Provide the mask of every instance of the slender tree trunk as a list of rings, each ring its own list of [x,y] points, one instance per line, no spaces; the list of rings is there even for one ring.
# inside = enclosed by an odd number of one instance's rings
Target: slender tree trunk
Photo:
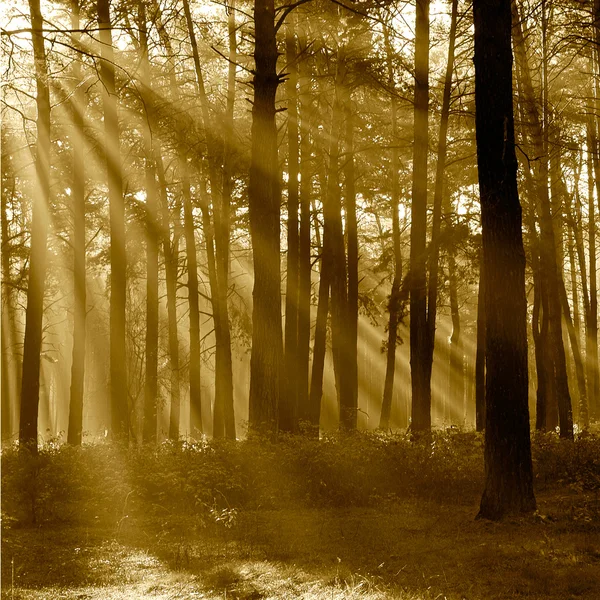
[[[165,264],[165,276],[167,296],[167,308],[170,384],[169,438],[174,441],[179,440],[180,432],[180,406],[181,398],[180,383],[179,342],[177,308],[177,281],[179,254],[180,223],[179,206],[174,210],[172,220],[169,209],[167,186],[162,159],[159,147],[155,146],[155,160],[160,192],[160,204],[162,219],[162,230],[161,234]],[[171,242],[171,221],[175,222],[173,239]]]
[[[332,269],[330,243],[330,235],[328,228],[324,228],[323,239],[323,245],[321,249],[321,261],[318,296],[317,312],[313,350],[313,356],[308,416],[312,432],[318,436],[323,388],[324,364],[326,351],[327,329],[327,321],[329,310],[329,298],[331,283],[331,273]]]
[[[339,183],[339,169],[340,139],[343,104],[343,89],[345,74],[345,60],[343,48],[338,52],[338,63],[336,68],[334,98],[331,116],[331,123],[329,137],[329,160],[327,170],[327,184],[323,218],[324,218],[324,237],[328,232],[330,239],[331,265],[331,330],[332,350],[335,378],[340,416],[340,427],[345,428],[349,423],[351,416],[348,411],[350,403],[349,396],[350,386],[347,378],[345,354],[347,339],[345,330],[347,326],[347,280],[346,257],[342,217],[342,207]]]
[[[227,307],[229,244],[229,209],[231,194],[230,156],[224,159],[225,141],[215,133],[208,98],[206,94],[197,41],[193,25],[193,20],[188,0],[182,0],[191,44],[207,148],[208,168],[216,233],[215,245],[219,248],[210,253],[212,260],[220,262],[220,267],[215,267],[217,275],[210,281],[212,303],[216,347],[215,366],[215,409],[213,433],[218,437],[222,436],[227,426],[229,438],[235,438],[235,424],[233,412],[233,391],[230,332]],[[228,32],[232,57],[228,75],[228,95],[225,121],[227,150],[231,152],[233,128],[233,105],[235,90],[235,9],[229,6]],[[227,199],[224,199],[224,179],[228,179]],[[210,218],[207,217],[206,223],[210,226]]]
[[[180,436],[181,396],[178,323],[177,310],[177,297],[179,250],[179,244],[182,233],[180,216],[181,212],[181,206],[177,195],[174,209],[170,215],[168,188],[159,144],[154,144],[156,172],[159,184],[160,194],[160,208],[162,220],[161,236],[165,261],[165,277],[167,293],[167,307],[170,384],[169,440],[178,441]],[[179,100],[179,91],[175,69],[175,58],[170,39],[162,22],[159,5],[154,5],[159,37],[166,51],[168,63],[168,73],[172,102],[176,105]],[[178,157],[181,165],[183,154],[179,148]],[[173,238],[171,243],[171,222],[173,226]],[[181,146],[181,141],[177,139],[177,145]]]
[[[279,400],[283,381],[283,350],[280,287],[280,178],[278,170],[276,113],[275,100],[279,79],[277,72],[277,51],[274,0],[254,0],[255,42],[254,100],[252,112],[252,139],[250,175],[248,192],[249,202],[250,230],[252,242],[254,271],[252,344],[249,404],[249,426],[251,430],[263,430],[271,435],[276,432]]]
[[[354,122],[351,95],[350,91],[346,86],[345,93],[346,130],[345,135],[345,164],[344,168],[345,184],[345,210],[347,245],[347,304],[345,333],[346,341],[343,346],[344,360],[344,378],[348,383],[346,405],[340,405],[340,415],[342,427],[347,430],[353,430],[357,428],[358,406],[358,366],[357,362],[358,344],[358,325],[359,279],[358,275],[359,259],[358,232],[356,205],[354,142]]]
[[[311,417],[309,406],[309,368],[310,346],[311,312],[311,208],[310,203],[313,179],[310,164],[312,152],[310,136],[311,132],[311,111],[310,88],[311,81],[307,63],[304,59],[300,64],[300,77],[299,81],[300,97],[300,123],[301,127],[300,150],[300,184],[299,199],[300,209],[299,254],[298,260],[299,272],[298,309],[297,358],[297,400],[299,421],[311,426]],[[300,42],[300,53],[305,54],[307,49],[305,35]],[[317,419],[317,434],[318,432],[318,417]]]
[[[72,445],[80,445],[82,439],[86,335],[86,286],[85,201],[84,148],[83,140],[84,110],[84,88],[80,85],[81,77],[81,63],[78,56],[73,63],[73,77],[75,88],[73,94],[72,127],[72,153],[73,177],[71,187],[71,197],[73,204],[73,246],[74,260],[73,267],[74,289],[74,321],[69,414],[67,442]],[[71,0],[71,26],[74,31],[80,28],[80,13],[79,0]],[[79,45],[80,33],[73,33],[74,46]]]
[[[485,358],[486,338],[485,325],[486,327],[486,318],[485,309],[486,309],[484,285],[486,280],[484,270],[483,249],[480,250],[480,265],[477,315],[476,352],[475,367],[475,393],[476,415],[476,431],[480,432],[484,431],[486,419],[485,378],[485,370],[486,362]]]
[[[0,330],[1,340],[0,356],[1,360],[1,413],[0,417],[2,441],[11,440],[15,432],[14,411],[13,407],[17,404],[18,388],[14,349],[16,337],[15,324],[15,314],[11,270],[11,256],[13,249],[9,236],[8,203],[6,190],[3,185],[0,193],[1,209],[1,227],[2,243],[0,255],[2,270],[1,284],[2,288],[2,318]],[[2,163],[4,174],[9,172],[13,179],[13,200],[15,187],[14,174],[4,135],[2,133]]]
[[[313,348],[313,356],[310,386],[309,411],[311,428],[309,432],[318,437],[323,389],[324,366],[327,342],[327,325],[330,308],[330,293],[333,267],[332,260],[330,218],[323,218],[323,235],[320,236],[319,222],[317,216],[316,210],[314,210],[315,229],[317,245],[320,255],[319,284],[318,291],[317,312]],[[322,154],[318,154],[320,190],[323,212],[329,210],[327,200],[327,179],[325,164],[326,157]],[[319,148],[318,142],[315,148]],[[320,242],[322,238],[322,246]]]
[[[585,370],[578,342],[576,329],[571,316],[570,308],[567,293],[563,282],[560,289],[561,299],[561,303],[564,317],[567,325],[567,329],[575,366],[575,371],[579,394],[579,400],[580,412],[579,419],[583,426],[587,428],[588,420],[588,411],[587,394],[585,376]]]
[[[228,20],[229,60],[225,122],[225,134],[223,160],[223,187],[220,206],[214,207],[215,213],[215,247],[217,267],[217,282],[218,312],[220,320],[220,342],[216,350],[215,363],[216,379],[215,408],[218,400],[223,408],[224,432],[227,439],[236,439],[233,386],[233,370],[231,346],[231,333],[227,300],[229,285],[230,208],[233,189],[233,166],[235,145],[234,136],[234,119],[237,47],[235,5],[235,0],[230,0],[228,4]]]
[[[126,306],[126,273],[125,212],[122,185],[122,172],[117,111],[117,97],[115,87],[115,73],[109,0],[98,0],[97,5],[101,48],[100,77],[102,82],[105,137],[105,150],[107,166],[110,219],[110,386],[112,435],[114,439],[129,440],[129,415],[127,379],[125,322]]]
[[[548,313],[547,288],[541,274],[540,244],[536,226],[535,201],[537,194],[536,186],[530,168],[529,162],[522,161],[522,167],[525,177],[528,201],[525,205],[525,216],[530,244],[531,265],[533,280],[532,332],[534,343],[537,382],[536,399],[536,430],[543,431],[557,426],[557,412],[555,407],[553,387],[549,378],[553,372],[553,358],[549,350],[548,333],[549,328]],[[526,121],[521,91],[519,91],[519,109],[522,123]],[[522,139],[526,140],[525,132],[522,132]]]
[[[411,206],[410,287],[410,356],[412,399],[412,420],[411,427],[414,432],[429,432],[431,427],[431,400],[430,371],[428,367],[427,280],[426,236],[427,228],[427,179],[429,76],[429,16],[430,0],[416,0],[415,56],[414,131],[412,200]]]
[[[158,276],[159,227],[158,218],[158,204],[155,159],[151,126],[153,119],[149,102],[147,104],[144,127],[145,181],[146,191],[146,329],[145,350],[146,362],[144,404],[143,441],[149,443],[155,443],[157,439],[158,360],[158,350],[159,336],[158,325],[159,321]],[[151,91],[151,78],[148,53],[148,38],[145,0],[140,0],[138,7],[141,61],[141,73],[143,86]]]
[[[438,266],[440,254],[439,242],[444,192],[444,179],[447,151],[447,136],[451,95],[458,8],[458,0],[453,0],[447,64],[445,76],[441,115],[433,209],[432,231],[429,258],[429,272],[427,310],[427,334],[426,363],[424,367],[424,374],[429,390],[429,396],[431,399],[431,376],[435,343],[438,287]],[[457,372],[458,346],[460,339],[460,319],[458,313],[458,303],[456,291],[456,284],[455,269],[451,267],[450,282],[450,297],[453,328],[451,344],[451,368],[452,380],[460,375],[462,381],[462,356],[461,360],[461,372]],[[454,266],[454,255],[449,257],[449,266]]]
[[[38,412],[40,388],[40,363],[42,347],[43,306],[44,298],[47,251],[48,215],[50,208],[50,103],[46,54],[42,30],[43,22],[39,0],[29,0],[36,81],[37,137],[35,163],[37,179],[32,210],[29,273],[27,288],[27,298],[20,413],[19,443],[37,453],[38,419]]]
[[[287,211],[288,215],[287,226],[287,267],[285,313],[285,354],[286,390],[280,401],[279,414],[279,427],[281,431],[294,432],[297,428],[298,411],[297,400],[297,385],[298,323],[299,311],[298,307],[299,271],[299,184],[298,180],[299,166],[298,118],[297,103],[297,82],[298,78],[297,55],[297,47],[294,27],[288,23],[286,37],[286,58],[289,72],[287,84],[288,146],[288,188]]]
[[[199,285],[198,280],[197,254],[190,182],[187,167],[187,156],[181,150],[180,161],[184,222],[183,226],[186,245],[188,298],[189,314],[189,334],[190,342],[189,365],[190,403],[190,435],[197,440],[203,432],[201,396],[200,349]]]
[[[561,275],[557,259],[557,245],[548,190],[548,159],[544,142],[544,133],[538,112],[527,60],[527,53],[516,2],[512,0],[512,12],[515,55],[523,90],[523,101],[532,134],[532,141],[537,154],[541,157],[539,171],[537,178],[537,192],[540,208],[540,228],[541,232],[540,257],[541,275],[548,293],[549,346],[553,360],[553,391],[558,407],[561,438],[573,439],[573,429],[571,405],[566,366],[566,359],[562,335],[560,296]]]
[[[485,486],[478,517],[497,520],[510,513],[527,513],[535,510],[529,429],[525,270],[525,257],[522,238],[522,219],[517,187],[517,161],[515,157],[512,85],[511,18],[510,0],[474,0],[476,133],[481,206],[486,326],[486,399]]]
[[[588,361],[589,400],[590,418],[597,420],[600,416],[600,372],[598,358],[598,303],[596,242],[597,230],[596,217],[597,213],[594,198],[594,191],[592,185],[588,189],[588,228],[589,278],[590,312],[587,327],[586,353]],[[600,200],[600,165],[599,148],[597,132],[597,117],[590,116],[587,124],[588,154],[588,182],[595,181],[596,192]],[[596,44],[596,66],[600,65],[600,50],[597,45],[600,41],[600,0],[594,0],[594,29]],[[593,96],[597,94],[598,86],[597,78]],[[595,105],[598,106],[598,98],[595,98]],[[599,75],[593,69],[596,79]]]

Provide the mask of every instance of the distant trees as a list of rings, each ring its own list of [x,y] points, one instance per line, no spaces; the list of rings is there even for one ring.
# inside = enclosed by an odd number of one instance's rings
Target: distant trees
[[[479,194],[476,187],[471,12],[461,0],[448,2],[443,15],[430,13],[428,0],[415,1],[415,32],[403,26],[407,8],[401,4],[359,7],[322,0],[287,4],[266,0],[209,5],[201,0],[139,0],[133,16],[122,0],[96,0],[92,6],[72,0],[69,18],[49,7],[50,28],[39,29],[39,10],[32,6],[33,51],[25,30],[4,31],[1,40],[13,55],[8,76],[33,75],[7,87],[2,119],[3,439],[11,439],[19,427],[13,416],[20,412],[23,440],[65,433],[69,443],[80,444],[86,431],[134,442],[207,435],[235,439],[246,421],[251,430],[316,434],[322,429],[409,428],[416,433],[451,425],[485,429],[486,391],[499,376],[491,374],[489,348],[497,346],[489,301],[497,296],[498,265],[490,267],[488,214],[489,192],[499,174],[491,173]],[[597,15],[571,2],[527,6],[515,0],[510,8],[515,78],[493,102],[515,98],[519,196],[523,205],[525,272],[532,355],[530,404],[538,427],[569,439],[598,418],[597,292],[598,97]],[[492,127],[479,152],[495,150]],[[36,176],[24,155],[35,145]],[[514,188],[503,190],[509,208],[514,208]],[[521,268],[520,248],[513,244],[514,266]],[[512,158],[504,155],[503,169],[512,176]],[[43,246],[52,267],[43,275]],[[575,21],[586,25],[583,37],[574,33]],[[21,365],[24,403],[17,397]]]

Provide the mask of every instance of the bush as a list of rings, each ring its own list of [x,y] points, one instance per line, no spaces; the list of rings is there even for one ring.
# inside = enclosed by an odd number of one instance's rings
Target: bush
[[[273,509],[300,507],[332,507],[365,506],[406,497],[449,502],[475,502],[483,487],[483,437],[479,434],[450,431],[413,442],[406,435],[375,432],[328,435],[319,440],[298,436],[282,436],[278,442],[256,439],[235,442],[223,440],[203,441],[196,443],[166,442],[155,447],[124,448],[106,444],[86,445],[78,448],[52,443],[45,445],[37,456],[11,448],[2,454],[2,513],[5,523],[35,523],[68,522],[109,524],[118,529],[126,519],[152,520],[164,527],[181,519],[198,527],[232,527],[238,510]],[[567,486],[580,491],[600,490],[600,440],[596,437],[579,437],[575,443],[564,442],[552,434],[533,436],[534,471],[537,486]]]

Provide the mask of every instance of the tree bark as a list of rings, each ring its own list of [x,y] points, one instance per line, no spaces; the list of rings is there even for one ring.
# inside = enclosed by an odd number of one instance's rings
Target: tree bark
[[[165,277],[167,293],[167,307],[170,383],[169,440],[178,441],[180,434],[181,399],[179,340],[177,309],[177,297],[179,250],[179,244],[181,236],[181,223],[180,218],[181,206],[177,196],[174,209],[170,215],[168,190],[160,147],[156,143],[155,148],[155,162],[160,192],[160,206],[162,221],[162,229],[161,234],[165,264]],[[167,54],[168,73],[172,103],[177,104],[179,100],[179,94],[174,62],[174,54],[170,39],[160,19],[160,8],[155,4],[159,35]],[[182,154],[179,148],[181,140],[177,140],[179,162],[182,163]],[[171,242],[171,224],[173,224],[173,238]]]
[[[37,179],[32,210],[30,251],[23,361],[20,413],[19,444],[37,454],[38,416],[40,385],[40,362],[42,349],[43,315],[47,251],[48,215],[50,208],[50,160],[51,140],[50,136],[51,116],[46,53],[43,34],[43,18],[41,13],[39,0],[29,0],[35,69],[37,118],[36,123],[37,135],[35,164]]]
[[[310,162],[312,157],[311,138],[311,108],[310,91],[311,79],[306,60],[301,60],[299,69],[300,113],[300,181],[299,200],[300,208],[299,253],[298,261],[299,273],[298,306],[297,361],[297,396],[298,416],[300,423],[305,422],[310,428],[311,420],[311,414],[309,408],[309,368],[310,346],[311,312],[311,208],[310,204],[313,179]],[[305,36],[301,37],[299,54],[305,55],[307,49]],[[318,416],[317,418],[317,433],[318,431]]]
[[[347,248],[347,298],[345,336],[346,340],[343,346],[344,360],[344,378],[347,382],[347,396],[343,399],[346,403],[340,405],[340,417],[342,427],[347,430],[353,430],[357,429],[358,405],[358,366],[357,362],[358,344],[358,326],[359,280],[358,274],[359,260],[358,230],[356,203],[354,143],[354,122],[351,95],[350,89],[346,86],[344,90],[344,104],[346,120],[344,180],[345,184],[345,209]]]
[[[102,82],[105,137],[105,151],[107,167],[110,217],[110,386],[112,435],[114,439],[127,441],[129,437],[129,415],[127,377],[125,324],[126,304],[126,275],[127,261],[125,239],[125,212],[122,185],[122,166],[120,153],[119,128],[117,113],[117,97],[115,87],[115,73],[109,0],[98,0],[97,5],[99,34],[101,46],[100,77]]]
[[[486,325],[486,400],[485,485],[478,517],[497,520],[510,513],[527,513],[535,510],[529,428],[525,272],[525,257],[522,238],[522,219],[517,187],[512,92],[511,13],[510,0],[474,0],[475,44],[475,90],[477,151],[482,223]]]
[[[225,122],[225,134],[223,160],[223,181],[220,205],[216,207],[215,220],[215,248],[217,267],[217,289],[220,338],[215,355],[215,407],[218,400],[222,406],[225,436],[229,439],[236,439],[233,386],[233,370],[231,344],[231,333],[227,300],[229,285],[230,208],[233,189],[233,165],[235,145],[234,136],[234,117],[237,50],[235,0],[229,0],[228,9],[229,60]]]
[[[167,186],[162,159],[159,148],[155,146],[156,167],[160,192],[160,204],[162,220],[162,229],[161,234],[165,265],[165,277],[167,296],[167,308],[170,386],[169,439],[178,442],[180,433],[180,407],[181,401],[178,322],[177,313],[177,279],[179,256],[179,241],[181,234],[181,228],[178,205],[173,212],[173,218],[171,218],[168,200]],[[174,225],[174,234],[171,242],[171,224],[172,220]]]
[[[485,310],[486,308],[484,287],[485,279],[483,253],[483,249],[480,250],[480,265],[477,315],[476,352],[475,367],[475,393],[476,415],[476,431],[483,432],[485,428],[486,416],[485,381],[485,362],[486,334],[485,330],[486,322],[486,317]]]
[[[430,375],[428,368],[427,279],[426,237],[427,229],[427,164],[428,142],[429,67],[429,16],[430,0],[416,0],[415,54],[414,130],[410,249],[410,357],[412,400],[412,419],[411,428],[413,432],[429,432],[431,427],[431,398]]]
[[[541,156],[539,171],[536,178],[540,217],[540,273],[548,294],[549,349],[552,353],[553,370],[552,385],[558,408],[561,438],[573,439],[573,427],[570,396],[566,366],[566,359],[562,335],[560,295],[561,274],[557,259],[557,242],[554,228],[552,211],[548,191],[548,167],[547,144],[544,144],[544,132],[537,108],[527,58],[527,53],[516,2],[512,0],[512,15],[515,55],[523,91],[523,99],[526,116],[529,120],[528,124],[531,129],[532,141],[537,156]]]
[[[273,0],[254,0],[255,44],[254,99],[252,113],[250,178],[248,187],[250,228],[253,251],[254,279],[253,298],[253,319],[249,406],[249,426],[251,430],[262,430],[270,436],[277,432],[277,416],[283,376],[283,350],[280,287],[280,181],[278,164],[275,96],[280,79],[277,74],[277,49],[275,23],[275,9]]]
[[[388,75],[388,83],[390,87],[392,134],[392,193],[391,197],[392,215],[392,236],[394,263],[394,273],[391,292],[388,301],[389,320],[388,325],[388,335],[386,353],[386,368],[381,412],[379,425],[380,429],[389,429],[390,423],[396,361],[397,329],[401,318],[402,304],[400,295],[402,280],[402,260],[400,242],[399,205],[400,192],[399,185],[399,141],[398,132],[397,101],[394,74],[393,52],[389,37],[389,28],[385,25],[384,32],[384,37]]]
[[[159,320],[158,275],[159,228],[155,157],[153,146],[153,135],[151,127],[153,121],[151,103],[147,102],[144,126],[144,148],[146,199],[146,330],[145,348],[146,364],[144,398],[143,440],[147,443],[155,443],[157,439],[158,360],[158,349],[159,337],[158,324]],[[151,89],[151,78],[148,51],[148,38],[145,0],[140,0],[138,7],[139,32],[140,36],[141,70],[143,89]]]
[[[79,84],[81,80],[81,63],[79,57],[75,57],[73,65],[73,73],[74,87],[72,105],[72,164],[73,172],[71,188],[71,195],[73,210],[73,243],[74,321],[69,414],[67,442],[72,445],[81,445],[83,425],[84,380],[85,370],[86,324],[86,285],[85,200],[85,176],[83,135],[84,115],[84,88]],[[71,26],[74,31],[80,28],[80,11],[79,0],[71,0]],[[77,47],[80,39],[80,33],[73,33],[73,46]]]
[[[189,316],[189,335],[190,341],[189,364],[190,403],[190,435],[197,440],[203,433],[201,394],[200,349],[199,283],[198,278],[197,254],[191,192],[187,163],[187,157],[182,149],[180,156],[180,163],[182,187],[184,222],[183,226],[186,245],[188,298]]]
[[[286,58],[289,72],[287,81],[288,149],[287,250],[287,267],[285,313],[285,356],[286,390],[281,399],[279,410],[279,429],[288,432],[296,432],[298,417],[297,391],[298,383],[297,373],[299,296],[299,184],[298,180],[299,168],[298,114],[297,106],[298,58],[294,27],[288,22],[286,36]]]

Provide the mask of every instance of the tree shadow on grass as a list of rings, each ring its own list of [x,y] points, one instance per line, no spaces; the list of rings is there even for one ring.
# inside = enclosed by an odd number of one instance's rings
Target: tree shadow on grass
[[[262,598],[436,598],[500,599],[521,596],[551,600],[569,598],[600,598],[600,522],[578,521],[565,513],[551,519],[531,518],[510,520],[502,524],[473,520],[477,506],[456,506],[404,501],[373,508],[310,509],[240,512],[228,528],[217,523],[200,528],[184,521],[176,523],[131,520],[119,528],[69,526],[4,530],[2,547],[2,579],[4,589],[11,580],[14,559],[15,585],[21,589],[97,590],[87,596],[102,598],[104,586],[119,585],[125,590],[120,597],[160,597],[159,592],[174,596],[171,587],[185,585],[187,597],[193,597],[192,590],[217,598],[255,599]]]

